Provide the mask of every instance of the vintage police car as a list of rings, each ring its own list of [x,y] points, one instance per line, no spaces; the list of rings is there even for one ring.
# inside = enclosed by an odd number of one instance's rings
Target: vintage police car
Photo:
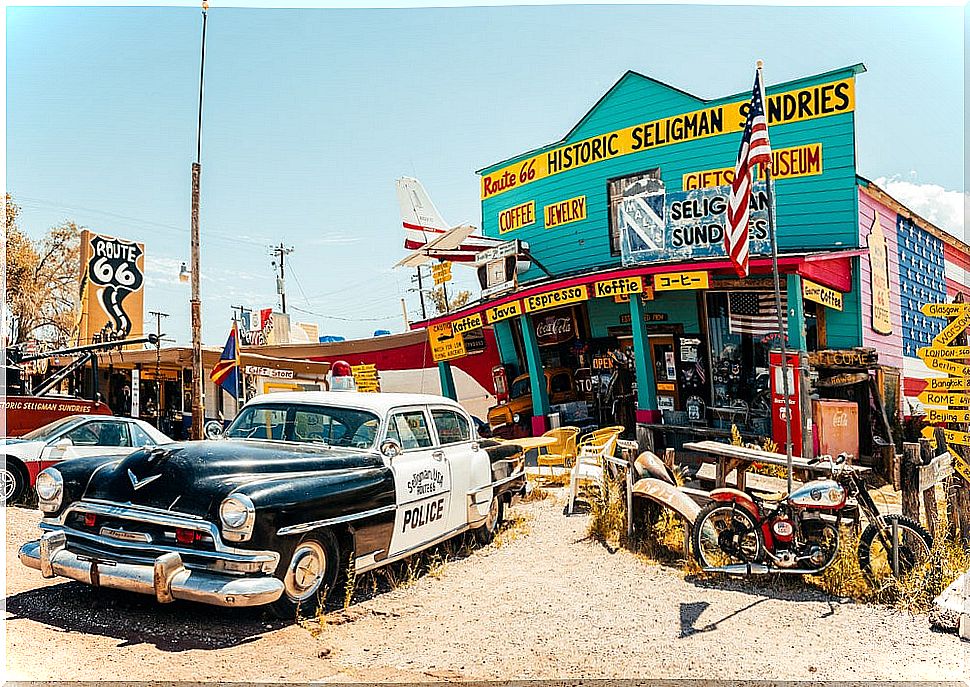
[[[478,439],[470,416],[456,403],[443,397],[412,394],[337,392],[286,392],[256,397],[243,407],[222,439],[179,443],[138,450],[125,457],[86,457],[63,462],[40,473],[36,485],[44,535],[20,547],[19,560],[48,577],[62,576],[93,585],[153,594],[161,602],[183,599],[224,606],[270,605],[279,615],[292,617],[298,604],[311,609],[323,594],[335,588],[341,566],[352,560],[356,574],[395,561],[470,529],[482,542],[489,542],[503,519],[506,505],[526,488],[522,453],[518,446]]]

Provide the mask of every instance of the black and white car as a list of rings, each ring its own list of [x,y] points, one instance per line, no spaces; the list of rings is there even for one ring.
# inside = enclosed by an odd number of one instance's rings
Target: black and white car
[[[124,458],[96,457],[68,461],[41,473],[37,481],[42,537],[21,546],[20,561],[48,577],[61,576],[100,586],[153,594],[161,603],[178,598],[225,606],[271,605],[278,614],[291,617],[298,604],[308,609],[334,588],[340,568],[352,559],[356,574],[384,565],[472,529],[484,543],[492,539],[512,498],[525,490],[524,464],[520,447],[478,439],[471,417],[456,403],[444,397],[409,394],[338,392],[284,392],[256,397],[244,406],[222,439],[179,443],[136,451]]]

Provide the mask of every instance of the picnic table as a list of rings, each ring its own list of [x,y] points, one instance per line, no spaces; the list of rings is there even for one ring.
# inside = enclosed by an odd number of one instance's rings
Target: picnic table
[[[787,455],[769,452],[707,440],[696,442],[688,442],[684,444],[684,449],[715,457],[717,466],[714,487],[719,488],[726,486],[727,477],[732,471],[737,470],[737,489],[745,490],[745,475],[754,463],[768,464],[787,467]],[[807,472],[829,473],[830,467],[828,461],[812,464],[804,457],[792,456],[792,468]],[[848,464],[845,469],[861,472],[869,472],[870,468]]]

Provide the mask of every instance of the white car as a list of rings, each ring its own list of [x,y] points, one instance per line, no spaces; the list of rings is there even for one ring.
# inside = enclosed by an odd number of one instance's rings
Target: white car
[[[3,439],[4,462],[0,475],[3,505],[19,501],[33,484],[39,472],[54,464],[67,459],[94,456],[124,456],[138,448],[171,443],[172,439],[148,423],[139,419],[106,415],[75,415],[58,419],[20,437]]]

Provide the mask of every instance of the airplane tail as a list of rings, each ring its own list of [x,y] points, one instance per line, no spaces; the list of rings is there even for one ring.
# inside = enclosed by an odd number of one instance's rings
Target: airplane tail
[[[449,227],[436,208],[421,183],[416,178],[402,177],[395,182],[405,236],[405,248],[409,250],[415,250],[424,246],[447,231]]]

